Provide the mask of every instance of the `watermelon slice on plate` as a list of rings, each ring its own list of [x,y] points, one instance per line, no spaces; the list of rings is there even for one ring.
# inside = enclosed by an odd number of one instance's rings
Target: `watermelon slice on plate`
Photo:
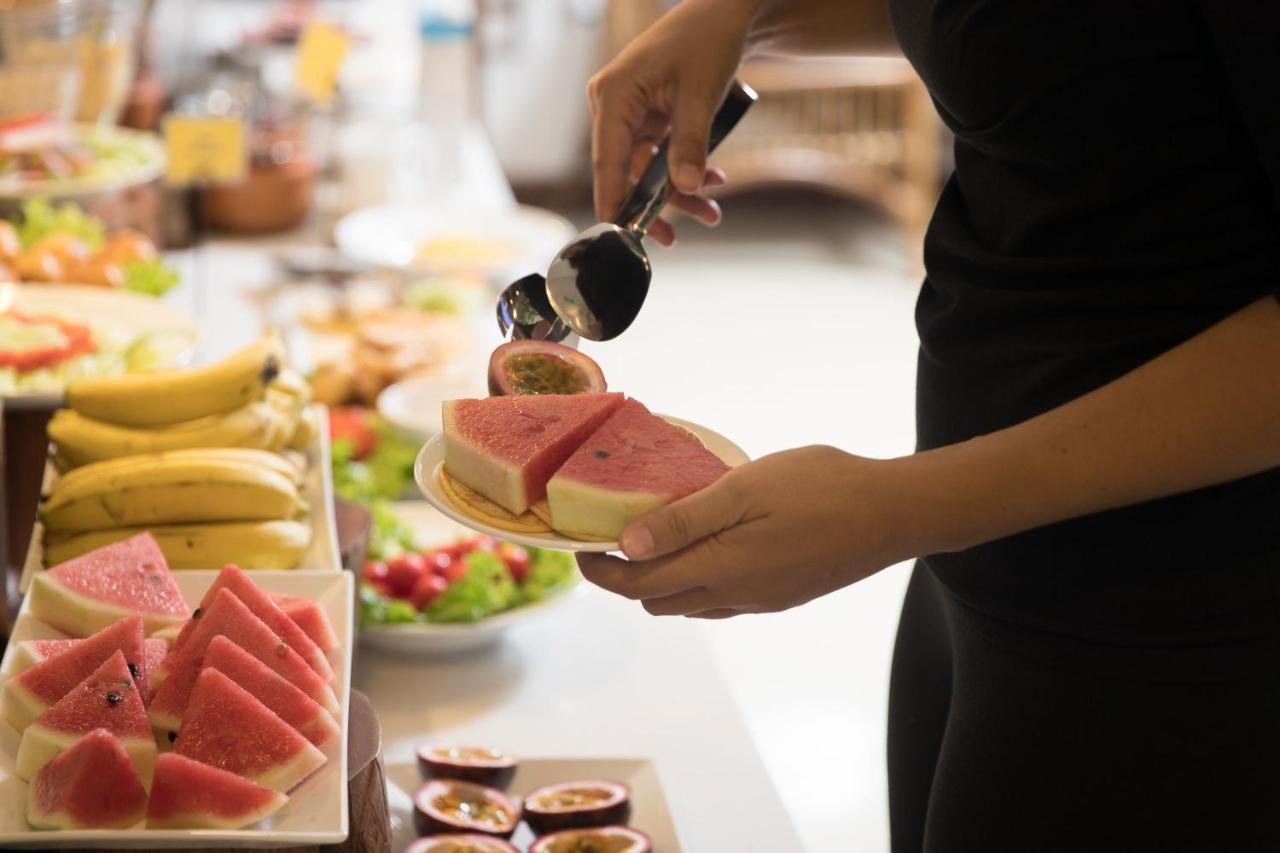
[[[170,652],[161,667],[169,676],[155,688],[148,710],[152,725],[162,738],[179,729],[193,687],[200,673],[206,649],[214,637],[221,635],[238,645],[290,682],[332,714],[337,715],[339,707],[332,689],[301,657],[272,631],[230,590],[224,589],[217,594],[198,620],[194,620],[195,628],[181,647]]]
[[[322,651],[327,653],[337,648],[339,641],[325,610],[318,602],[307,598],[269,592],[271,598],[289,618],[293,620]]]
[[[85,733],[43,768],[27,788],[27,820],[36,829],[70,830],[106,828],[120,829],[132,826],[143,818],[147,807],[147,795],[127,751],[119,739],[107,729],[98,728]]]
[[[12,673],[15,675],[24,671],[39,662],[59,652],[67,649],[82,641],[76,638],[28,640],[18,642],[13,658]]]
[[[137,690],[123,653],[117,651],[86,679],[70,691],[23,732],[16,761],[16,775],[23,780],[32,780],[43,767],[87,732],[104,727],[121,741],[145,787],[149,786],[157,751],[141,698]]]
[[[623,405],[568,458],[546,485],[552,527],[561,533],[614,540],[629,523],[658,508],[707,487],[730,470],[726,463],[689,435],[652,413],[634,398]]]
[[[246,690],[315,745],[320,745],[336,736],[340,731],[337,722],[327,711],[286,679],[224,636],[218,635],[209,642],[203,660],[204,667],[217,669]]]
[[[146,678],[142,619],[137,615],[120,620],[84,640],[70,641],[72,645],[41,661],[15,677],[8,679],[0,692],[0,705],[4,718],[20,733],[70,691],[91,675],[116,652],[123,652],[128,671],[132,673],[135,684],[144,685]]]
[[[280,609],[266,592],[256,586],[246,573],[235,565],[227,565],[219,573],[214,582],[206,592],[192,618],[183,628],[174,641],[174,649],[181,649],[201,620],[201,616],[222,589],[226,589],[235,594],[244,605],[274,633],[305,660],[326,681],[332,679],[333,671],[325,655],[302,629]],[[161,682],[167,675],[166,668],[163,663],[159,673]]]
[[[206,667],[201,671],[193,689],[174,746],[175,753],[244,777],[266,788],[283,793],[289,791],[326,762],[324,754],[262,703],[220,671]]]
[[[545,495],[547,481],[587,437],[623,404],[624,396],[618,393],[587,393],[570,395],[524,395],[448,401],[443,404],[444,467],[452,477],[518,516]]]
[[[155,539],[147,532],[95,550],[35,575],[32,579],[29,604],[32,615],[59,630],[76,637],[85,637],[124,617],[136,613],[142,616],[147,634],[190,617],[190,611],[177,586]]]
[[[155,829],[237,829],[262,820],[278,810],[288,799],[284,794],[268,789],[235,774],[191,759],[176,753],[165,753],[158,758],[146,818],[147,827]]]

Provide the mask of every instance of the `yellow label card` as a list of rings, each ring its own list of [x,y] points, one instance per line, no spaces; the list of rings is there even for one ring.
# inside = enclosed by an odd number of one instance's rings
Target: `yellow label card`
[[[246,172],[247,154],[243,120],[237,117],[171,115],[164,120],[163,128],[167,152],[167,178],[170,183],[180,185],[199,183],[234,183],[240,181]]]
[[[313,101],[325,102],[331,99],[335,92],[340,69],[349,47],[348,35],[337,26],[322,22],[312,22],[306,26],[299,43],[295,79],[300,90]]]

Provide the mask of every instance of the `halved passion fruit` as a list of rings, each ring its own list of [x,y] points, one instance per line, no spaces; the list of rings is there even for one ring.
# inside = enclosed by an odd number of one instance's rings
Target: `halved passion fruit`
[[[570,347],[546,341],[518,340],[501,345],[492,352],[489,364],[488,382],[491,395],[558,394],[570,394],[606,391],[607,387],[603,373],[594,360]]]
[[[404,853],[519,853],[518,848],[506,841],[495,837],[478,834],[458,834],[438,835],[419,839],[413,842],[405,849]]]
[[[630,790],[622,783],[605,780],[580,780],[551,785],[535,790],[526,796],[523,803],[523,818],[537,836],[566,829],[591,828],[626,823],[630,815]]]
[[[519,821],[519,808],[499,790],[471,783],[443,780],[433,780],[424,784],[414,795],[415,809],[415,825],[420,835],[434,835],[450,833],[471,833],[506,838],[512,835]]]
[[[456,747],[425,745],[416,750],[420,774],[424,780],[446,779],[470,782],[505,790],[514,776],[517,766],[516,758],[496,750],[470,746]]]
[[[609,826],[599,828],[566,830],[543,836],[535,841],[529,848],[529,853],[652,853],[652,841],[647,835],[637,830],[624,826]]]

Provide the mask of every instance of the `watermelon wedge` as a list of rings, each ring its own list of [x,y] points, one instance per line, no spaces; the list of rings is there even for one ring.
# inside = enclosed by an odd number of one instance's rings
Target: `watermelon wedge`
[[[120,740],[144,786],[149,787],[157,752],[141,698],[136,688],[123,653],[118,650],[86,679],[69,692],[24,731],[19,747],[16,763],[16,775],[23,780],[31,780],[61,752],[69,747],[84,734],[96,728],[105,728]]]
[[[13,662],[13,675],[22,672],[43,660],[59,652],[70,648],[82,640],[75,638],[59,639],[28,640],[19,642],[14,653]]]
[[[624,397],[618,393],[587,393],[571,395],[524,395],[448,401],[443,404],[444,467],[452,477],[518,516],[544,496],[547,481],[583,441],[622,405]]]
[[[193,689],[174,747],[175,753],[244,777],[266,788],[283,793],[290,790],[326,762],[324,754],[248,692],[218,670],[206,667],[200,674]]]
[[[200,673],[207,647],[215,636],[221,635],[241,647],[290,682],[335,716],[340,708],[332,689],[300,656],[273,632],[230,590],[222,589],[206,609],[182,647],[171,651],[161,667],[170,674],[154,691],[148,710],[152,725],[162,739],[179,729],[193,687]]]
[[[634,398],[623,405],[581,445],[548,482],[547,491],[552,527],[563,533],[615,539],[629,523],[658,508],[707,487],[730,469],[726,464],[697,441],[649,411]]]
[[[27,820],[36,829],[70,830],[106,828],[123,829],[138,823],[147,810],[147,795],[125,747],[108,729],[96,728],[84,734],[43,768],[27,788]]]
[[[318,602],[310,599],[277,593],[269,592],[271,598],[311,639],[323,652],[327,653],[337,648],[339,641],[325,610]]]
[[[33,615],[50,625],[74,637],[85,637],[126,616],[136,613],[142,616],[147,634],[189,617],[190,612],[153,537],[148,533],[143,533],[82,555],[34,576],[30,590],[30,609]]]
[[[325,655],[302,629],[279,608],[266,592],[259,588],[244,571],[234,565],[227,565],[220,572],[201,600],[198,608],[174,641],[174,649],[181,649],[201,620],[201,616],[221,590],[226,589],[235,594],[240,601],[274,633],[305,660],[326,681],[332,679],[333,671]],[[167,675],[166,668],[163,663],[158,674],[161,682]]]
[[[175,753],[165,753],[157,760],[150,801],[146,809],[146,824],[148,828],[177,829],[238,829],[261,820],[278,810],[289,799],[283,794],[263,787],[228,771],[207,765]]]
[[[220,634],[209,642],[203,660],[204,667],[217,669],[243,688],[314,744],[320,745],[339,734],[338,724],[328,712],[282,676]]]
[[[133,681],[138,684],[145,684],[146,676],[141,616],[132,616],[120,620],[86,639],[81,640],[43,660],[15,677],[8,679],[0,692],[0,707],[4,718],[20,733],[70,691],[86,679],[116,652],[122,652]]]

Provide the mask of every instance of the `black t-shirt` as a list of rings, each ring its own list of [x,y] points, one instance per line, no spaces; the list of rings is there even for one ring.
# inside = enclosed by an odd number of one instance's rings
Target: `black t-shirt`
[[[1110,382],[1280,287],[1280,0],[889,0],[903,50],[925,81],[945,122],[955,132],[956,169],[941,196],[924,245],[927,276],[916,310],[920,338],[917,415],[919,448],[938,447],[1016,424]],[[1028,624],[1121,638],[1253,636],[1280,630],[1280,474],[1280,468],[1245,480],[1051,526],[926,562],[955,593],[981,609]]]

